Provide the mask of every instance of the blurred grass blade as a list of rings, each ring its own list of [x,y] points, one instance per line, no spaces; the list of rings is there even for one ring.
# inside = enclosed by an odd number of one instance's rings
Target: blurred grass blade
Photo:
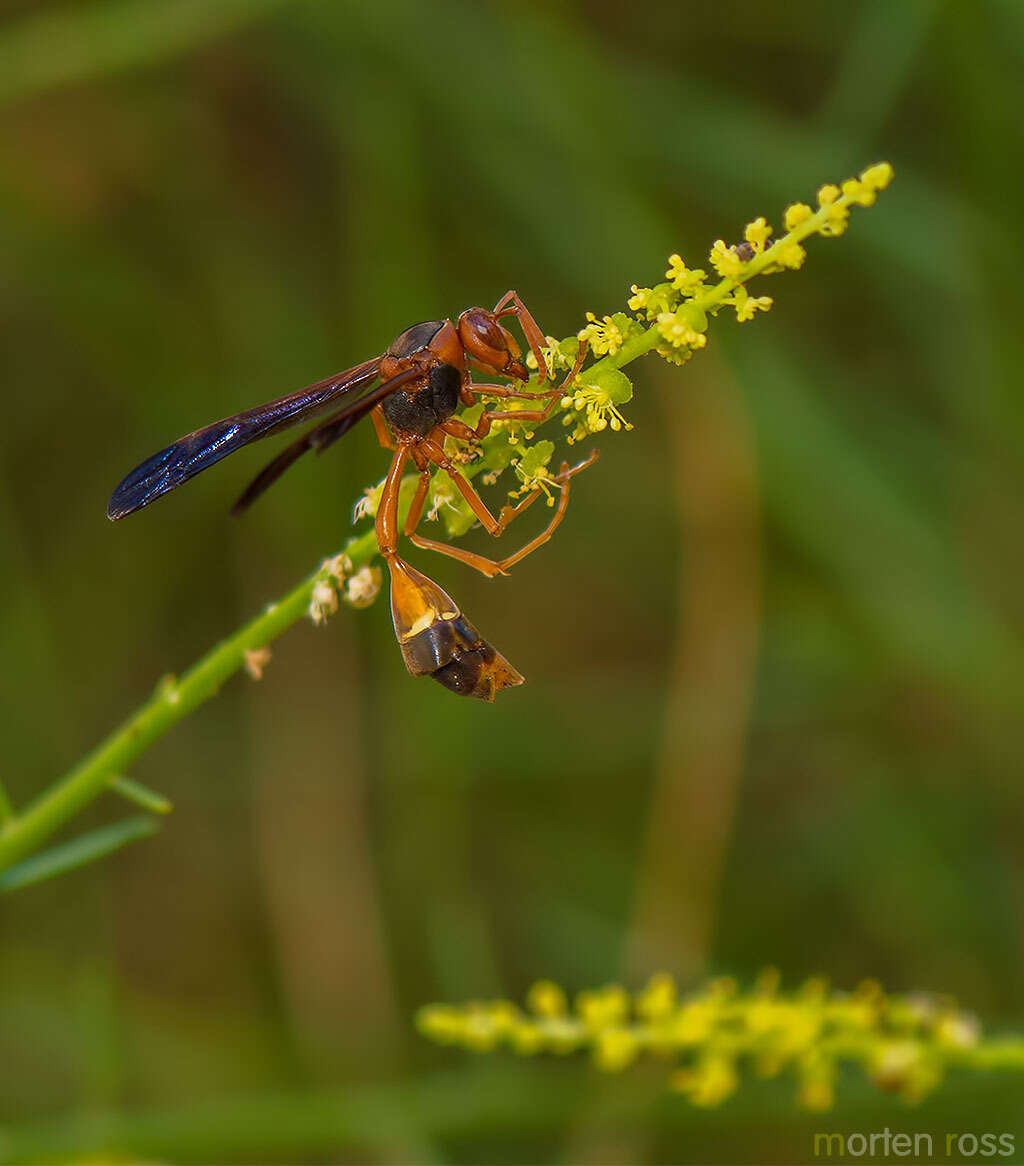
[[[887,0],[871,0],[859,8],[853,33],[847,41],[831,88],[822,105],[817,128],[826,135],[834,136],[844,144],[844,160],[860,158],[876,138],[888,115],[896,107],[925,45],[938,11],[936,0],[904,0],[903,4],[893,5]]]
[[[0,780],[0,827],[13,816],[13,808],[4,785]]]
[[[129,778],[122,776],[117,776],[110,780],[110,789],[143,809],[155,814],[162,815],[169,814],[173,809],[173,803],[162,795]]]
[[[159,823],[154,817],[138,816],[91,832],[26,859],[10,868],[0,876],[0,891],[5,892],[31,885],[75,869],[110,854],[134,841],[151,836],[159,830]]]
[[[147,0],[109,0],[105,3],[74,6],[35,14],[9,25],[0,35],[0,106],[71,84],[158,62],[188,51],[253,21],[282,4],[285,0],[175,0],[174,4]]]

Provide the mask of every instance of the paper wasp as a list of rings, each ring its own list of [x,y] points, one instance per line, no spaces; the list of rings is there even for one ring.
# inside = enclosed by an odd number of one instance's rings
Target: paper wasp
[[[240,514],[306,451],[322,452],[369,414],[382,447],[394,451],[376,515],[376,541],[390,571],[392,620],[407,669],[414,676],[429,675],[454,693],[492,700],[498,690],[523,683],[523,677],[474,629],[448,594],[397,554],[399,486],[410,459],[421,475],[401,532],[417,546],[451,556],[490,577],[502,574],[548,540],[565,515],[572,476],[595,460],[596,452],[572,469],[564,462],[554,479],[559,489],[558,504],[546,528],[513,554],[498,560],[417,535],[433,468],[443,469],[486,530],[496,538],[541,495],[537,488],[495,516],[445,449],[446,438],[473,443],[487,435],[494,421],[544,422],[581,368],[587,347],[581,342],[575,364],[560,385],[543,388],[551,379],[543,351],[544,335],[515,291],[507,292],[492,311],[473,306],[452,319],[419,323],[403,331],[382,355],[290,395],[194,431],[135,467],[112,492],[107,517],[116,521],[140,509],[242,447],[333,408],[333,412],[271,461],[241,495],[231,512]],[[533,408],[483,412],[474,428],[453,416],[461,405],[473,405],[479,396],[546,403]],[[500,322],[510,316],[517,320],[538,363],[537,392],[518,388],[531,377],[515,337]],[[469,366],[512,380],[513,384],[475,383]]]

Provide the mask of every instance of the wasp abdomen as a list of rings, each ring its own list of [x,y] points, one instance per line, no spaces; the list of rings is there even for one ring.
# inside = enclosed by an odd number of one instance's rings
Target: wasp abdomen
[[[395,555],[389,558],[392,579],[392,613],[396,634],[407,669],[414,676],[430,676],[453,693],[493,701],[496,692],[523,683],[524,678],[495,648],[484,640],[443,589]]]
[[[462,614],[453,619],[439,619],[400,645],[408,671],[414,676],[429,675],[453,693],[493,701],[496,691],[523,683],[523,677],[484,639]]]

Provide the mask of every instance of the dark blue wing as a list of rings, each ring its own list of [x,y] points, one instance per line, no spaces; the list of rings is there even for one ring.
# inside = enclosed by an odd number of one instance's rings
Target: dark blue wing
[[[110,520],[117,520],[142,508],[244,446],[303,421],[321,411],[343,394],[365,387],[376,378],[379,367],[379,357],[290,395],[199,429],[152,456],[131,471],[115,489],[109,501],[107,513]]]
[[[232,507],[232,514],[237,516],[243,512],[302,455],[310,450],[321,453],[343,435],[392,393],[410,381],[424,376],[420,367],[413,367],[398,374],[323,421],[285,449],[257,475]]]

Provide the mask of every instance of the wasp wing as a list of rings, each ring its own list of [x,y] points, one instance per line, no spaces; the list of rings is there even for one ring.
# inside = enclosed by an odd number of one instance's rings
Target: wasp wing
[[[130,472],[115,489],[109,501],[107,513],[110,520],[118,520],[142,508],[244,446],[299,423],[327,407],[340,396],[369,385],[378,375],[380,358],[376,358],[294,393],[194,431],[146,460]]]
[[[366,416],[381,402],[404,384],[422,375],[422,370],[415,368],[400,373],[364,395],[357,401],[329,417],[286,448],[259,473],[235,503],[230,512],[234,515],[240,515],[301,456],[312,449],[320,453]]]

